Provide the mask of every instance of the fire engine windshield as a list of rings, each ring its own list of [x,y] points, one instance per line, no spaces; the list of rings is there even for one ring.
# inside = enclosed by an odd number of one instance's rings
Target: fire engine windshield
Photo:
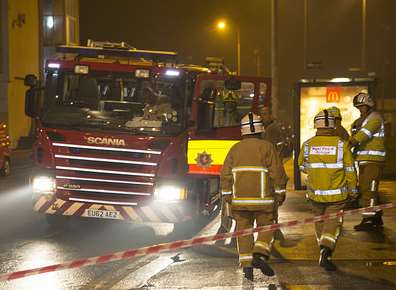
[[[93,73],[82,75],[67,73],[50,72],[47,77],[42,116],[42,121],[46,126],[82,129],[86,127],[102,130],[116,130],[132,132],[138,134],[156,134],[173,135],[181,132],[184,121],[184,97],[185,93],[183,80],[179,78],[167,78],[155,77],[151,79],[136,78],[132,75],[127,73],[120,74],[108,73]]]

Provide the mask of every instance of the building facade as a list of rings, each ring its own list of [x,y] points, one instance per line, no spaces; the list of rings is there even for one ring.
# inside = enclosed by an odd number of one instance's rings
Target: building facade
[[[24,109],[26,87],[24,86],[23,79],[26,74],[34,74],[43,79],[45,59],[55,53],[55,46],[59,44],[78,44],[79,34],[79,27],[78,23],[79,17],[78,0],[0,0],[0,14],[1,18],[0,27],[0,121],[4,121],[8,124],[12,148],[16,148],[21,139],[32,134],[32,120],[25,116]]]
[[[38,0],[21,0],[17,1],[9,0],[1,0],[1,54],[0,115],[0,119],[8,123],[11,142],[13,148],[17,147],[18,141],[21,136],[29,136],[31,128],[31,120],[24,113],[24,97],[26,88],[23,83],[24,76],[29,73],[38,74],[39,60],[39,5]]]

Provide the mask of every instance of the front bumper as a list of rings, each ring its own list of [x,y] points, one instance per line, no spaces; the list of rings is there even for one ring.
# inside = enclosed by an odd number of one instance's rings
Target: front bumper
[[[115,211],[119,213],[115,219],[120,220],[136,222],[142,222],[175,223],[189,220],[193,217],[191,204],[187,200],[185,201],[170,203],[155,203],[145,206],[134,206],[114,205],[93,203],[69,201],[46,195],[40,195],[34,202],[33,210],[45,214],[50,214],[81,217],[89,217],[86,210],[94,210]]]

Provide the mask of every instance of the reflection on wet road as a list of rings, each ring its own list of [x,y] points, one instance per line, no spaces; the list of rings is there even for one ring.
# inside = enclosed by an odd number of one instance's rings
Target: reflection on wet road
[[[0,282],[0,289],[49,289],[53,290],[74,289],[186,289],[207,287],[206,289],[378,289],[396,289],[396,209],[386,210],[384,217],[385,226],[383,230],[367,233],[354,231],[353,226],[360,221],[360,216],[350,216],[345,219],[343,232],[333,258],[339,269],[334,273],[326,272],[317,265],[319,250],[315,240],[313,226],[309,225],[285,229],[275,242],[272,254],[271,264],[277,275],[269,279],[256,270],[254,284],[247,283],[242,277],[241,271],[237,266],[236,248],[206,245],[174,252],[145,256],[117,262],[71,270],[67,270],[28,277],[8,282]],[[195,235],[209,235],[215,233],[219,225],[219,217],[194,223],[187,223],[175,229],[171,224],[134,224],[108,220],[82,219],[71,219],[64,227],[52,229],[47,226],[44,216],[33,213],[30,193],[27,184],[29,165],[21,163],[15,167],[11,176],[0,180],[0,272],[5,273],[64,262],[84,258],[170,241],[189,238]],[[286,201],[280,210],[280,221],[301,219],[311,216],[309,204],[305,202],[303,192],[290,191]],[[395,201],[396,182],[384,181],[381,187],[386,202]]]
[[[63,228],[51,229],[46,224],[45,217],[32,211],[31,195],[27,183],[30,166],[23,165],[15,167],[11,176],[0,181],[0,272],[3,273],[50,265],[67,261],[150,245],[182,238],[188,238],[194,235],[204,223],[192,225],[187,224],[183,227],[183,231],[174,231],[174,226],[170,224],[134,224],[115,221],[88,219],[71,219]],[[29,277],[9,282],[0,282],[0,289],[79,289],[85,285],[100,285],[104,279],[118,271],[142,258],[132,260],[122,261],[94,267],[87,267],[79,269],[62,271]]]

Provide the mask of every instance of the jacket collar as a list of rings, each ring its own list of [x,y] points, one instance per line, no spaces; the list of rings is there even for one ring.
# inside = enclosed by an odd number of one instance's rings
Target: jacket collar
[[[317,129],[316,136],[335,136],[335,129]]]

